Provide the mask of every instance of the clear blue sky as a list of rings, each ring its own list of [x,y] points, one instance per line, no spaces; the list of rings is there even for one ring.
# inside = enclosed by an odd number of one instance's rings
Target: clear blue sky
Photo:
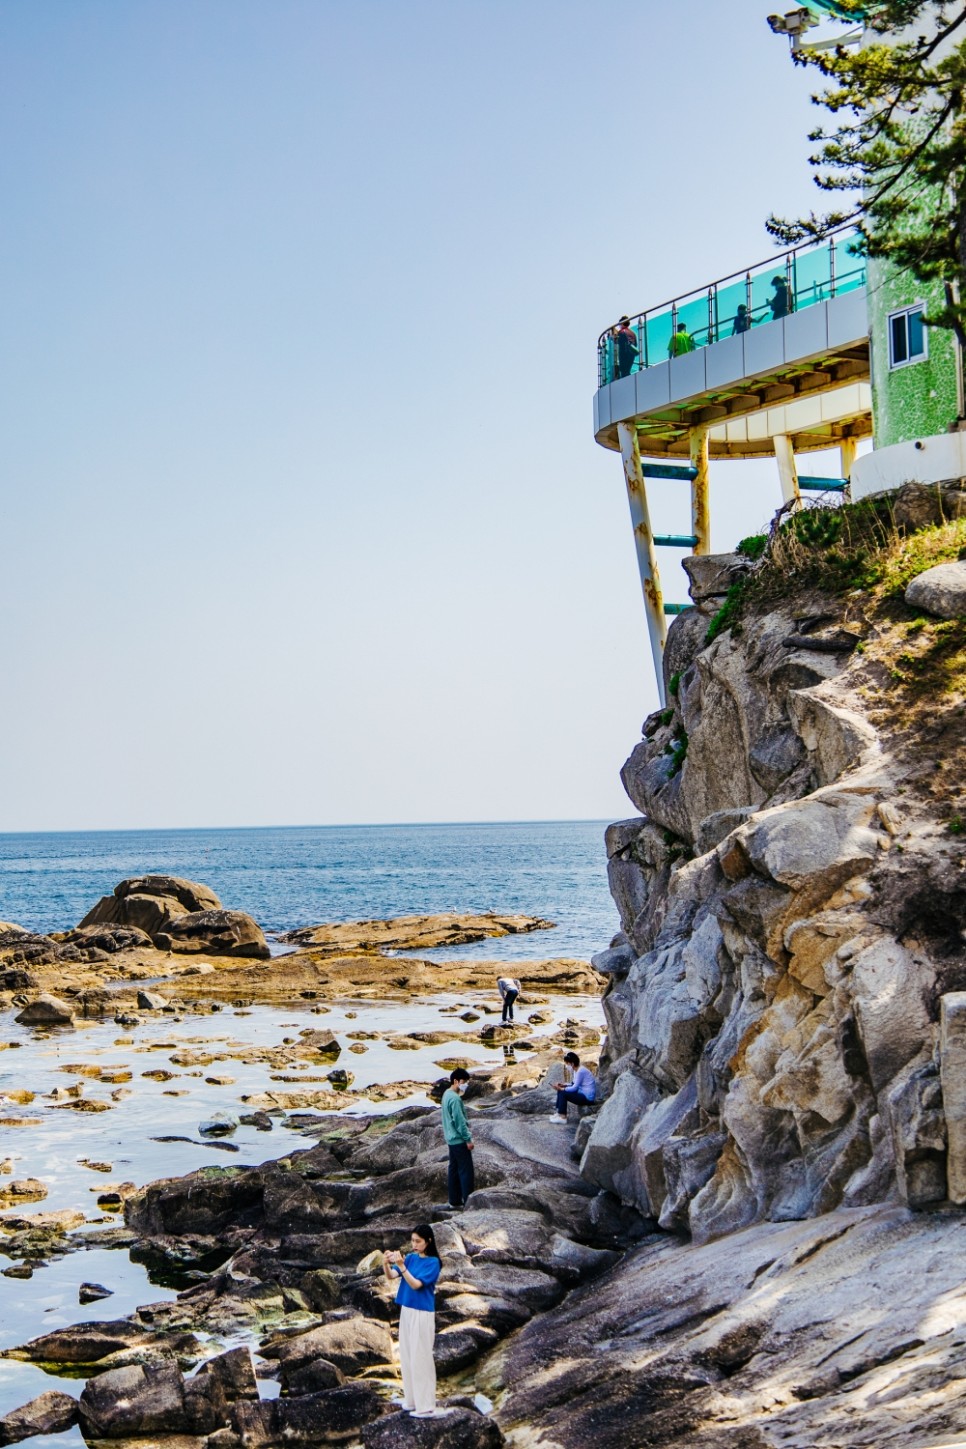
[[[0,330],[0,470],[4,499],[0,830],[614,816],[630,813],[617,773],[655,699],[620,461],[593,443],[596,334],[612,320],[769,255],[764,216],[814,204],[807,165],[808,83],[765,24],[766,0],[661,5],[642,0],[4,0],[0,7]],[[713,470],[715,546],[726,547],[767,518],[779,499],[770,466],[735,463]],[[681,531],[688,520],[682,494],[659,501],[657,525]],[[683,579],[670,569],[666,593],[683,598]]]

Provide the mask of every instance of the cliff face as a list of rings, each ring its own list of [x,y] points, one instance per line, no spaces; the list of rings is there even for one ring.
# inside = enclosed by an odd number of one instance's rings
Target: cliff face
[[[903,603],[904,574],[956,555],[966,536],[966,490],[954,483],[936,491],[910,485],[892,501],[875,568],[863,551],[866,586],[842,590],[844,548],[829,551],[836,574],[801,559],[782,589],[780,539],[757,565],[733,554],[689,561],[694,609],[674,621],[665,658],[670,709],[651,716],[621,775],[639,815],[607,830],[610,884],[624,930],[593,962],[606,976],[605,1105],[586,1125],[582,1173],[669,1229],[688,1230],[699,1243],[757,1221],[808,1217],[834,1208],[900,1200],[913,1207],[966,1198],[966,1072],[958,1063],[966,983],[966,840],[960,808],[966,777],[966,621],[934,619]],[[744,605],[719,616],[722,604],[743,591]]]

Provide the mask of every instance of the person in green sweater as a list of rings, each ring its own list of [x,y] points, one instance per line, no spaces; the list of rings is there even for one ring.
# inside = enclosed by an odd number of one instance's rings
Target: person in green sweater
[[[469,1081],[469,1074],[464,1068],[456,1068],[450,1075],[450,1086],[442,1097],[442,1126],[449,1153],[448,1178],[448,1207],[457,1210],[464,1207],[475,1186],[473,1155],[474,1144],[461,1098]]]

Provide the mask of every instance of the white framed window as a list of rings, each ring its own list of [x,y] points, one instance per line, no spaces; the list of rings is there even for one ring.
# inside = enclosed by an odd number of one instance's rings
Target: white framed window
[[[919,303],[889,314],[888,325],[890,370],[923,360],[928,357],[927,330],[923,322],[924,304]]]

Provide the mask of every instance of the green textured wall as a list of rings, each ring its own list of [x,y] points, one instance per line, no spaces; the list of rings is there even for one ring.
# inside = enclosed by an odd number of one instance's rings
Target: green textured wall
[[[921,301],[937,309],[941,301],[941,287],[925,287],[908,274],[880,261],[869,260],[868,306],[872,347],[873,412],[876,448],[944,432],[957,415],[956,356],[953,336],[947,329],[927,328],[928,358],[890,371],[887,319],[891,312]]]

